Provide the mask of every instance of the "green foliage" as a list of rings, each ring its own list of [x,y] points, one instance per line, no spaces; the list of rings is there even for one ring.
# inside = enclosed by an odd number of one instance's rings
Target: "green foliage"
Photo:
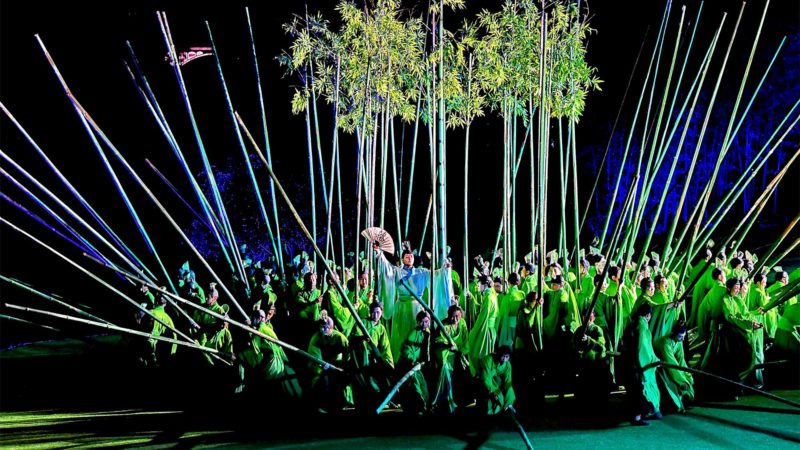
[[[336,8],[341,24],[338,31],[331,30],[329,22],[320,16],[296,17],[283,28],[295,39],[290,49],[278,58],[290,73],[299,74],[302,84],[292,99],[292,112],[303,113],[312,94],[330,103],[337,101],[338,126],[350,133],[357,128],[370,129],[375,115],[388,109],[390,116],[407,121],[430,120],[434,103],[440,99],[444,100],[448,128],[464,127],[477,117],[484,116],[486,108],[528,118],[528,101],[532,98],[534,107],[540,107],[541,15],[534,0],[507,0],[498,12],[481,11],[473,22],[466,21],[457,32],[442,30],[441,43],[436,28],[440,2],[430,2],[430,24],[402,9],[400,0],[376,0],[361,8],[352,1],[342,0]],[[585,41],[591,30],[581,18],[577,9],[560,0],[549,6],[547,13],[546,65],[547,89],[544,99],[553,117],[567,117],[577,120],[583,112],[587,92],[599,88],[600,82],[585,60]],[[446,0],[443,5],[453,9],[465,8],[465,0]],[[442,64],[442,79],[435,92],[431,92],[438,64]],[[421,98],[423,103],[417,118],[416,104]],[[435,48],[425,48],[428,40],[436,43]],[[511,105],[506,111],[501,105]]]

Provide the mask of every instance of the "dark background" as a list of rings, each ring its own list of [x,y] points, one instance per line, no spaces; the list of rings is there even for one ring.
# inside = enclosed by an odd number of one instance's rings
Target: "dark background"
[[[0,99],[75,186],[141,257],[150,257],[101,162],[33,36],[38,32],[73,92],[185,229],[191,229],[192,216],[150,171],[143,159],[148,158],[189,198],[189,186],[170,148],[132,85],[123,64],[126,40],[130,41],[192,168],[199,174],[202,166],[173,72],[165,60],[166,52],[154,11],[166,10],[177,49],[209,45],[204,20],[210,23],[234,103],[252,130],[259,122],[257,96],[248,41],[244,7],[250,4],[263,81],[275,170],[305,217],[310,217],[304,117],[290,114],[289,102],[297,77],[284,77],[275,57],[291,43],[280,26],[305,10],[303,2],[173,1],[58,2],[3,0],[0,11]],[[587,58],[603,81],[602,91],[590,93],[578,133],[581,207],[582,212],[642,43],[642,58],[622,112],[621,124],[629,123],[664,5],[660,2],[594,1],[589,3],[590,25],[597,31],[589,37]],[[246,174],[236,171],[242,161],[212,58],[202,58],[182,68],[208,155],[233,195],[238,185],[244,193],[250,188]],[[473,124],[471,147],[470,249],[473,254],[493,246],[501,208],[501,187],[491,174],[501,174],[502,123],[490,113]],[[783,35],[789,35],[787,46],[766,91],[774,103],[758,102],[752,115],[776,124],[798,97],[798,36],[800,17],[796,1],[772,1],[745,97],[749,94]],[[4,225],[0,227],[1,273],[28,281],[38,287],[92,305],[99,301],[119,305],[119,301],[96,287],[94,282]],[[171,275],[186,258],[199,268],[178,236],[116,162],[112,163],[143,218]],[[800,208],[798,201],[799,164],[794,166],[747,242],[753,249],[769,243]],[[87,216],[5,116],[0,119],[0,148],[83,215]],[[732,105],[764,4],[761,0],[748,4],[716,104]],[[449,238],[458,265],[460,252],[463,131],[448,134]],[[728,1],[707,1],[695,45],[704,49],[725,10],[729,14],[717,54],[719,64],[741,4]],[[410,239],[417,246],[429,193],[427,144],[420,143]],[[4,201],[0,205],[2,215],[65,251],[65,255],[110,280],[114,279]],[[257,249],[265,230],[258,228],[253,198],[233,196],[229,207],[241,218],[243,239]],[[342,136],[345,202],[354,198],[354,145],[352,137]],[[608,181],[603,181],[583,239],[589,239],[606,213]],[[446,26],[450,29],[482,8],[498,9],[500,1],[472,2],[466,11],[448,15]],[[2,192],[45,218],[45,214],[3,177]],[[337,26],[334,1],[307,2],[309,11],[321,11]],[[324,155],[329,155],[330,115],[323,105],[321,116]],[[528,204],[520,200],[520,248],[526,244]],[[298,246],[303,243],[283,206],[281,213],[286,232]],[[551,223],[557,223],[559,210],[552,196],[558,187],[552,180],[550,205]],[[19,291],[2,284],[2,299],[9,302],[21,296]],[[798,146],[796,132],[779,151],[784,155]],[[615,133],[617,158],[623,136],[624,125]],[[687,17],[694,17],[699,1],[687,3]],[[387,212],[388,230],[393,231],[393,210]],[[555,229],[549,231],[549,247],[555,246]],[[715,118],[711,126],[723,130],[726,125]],[[211,278],[199,271],[198,279],[205,284]],[[715,198],[726,188],[724,179],[715,192]],[[258,175],[263,187],[267,180],[262,168]],[[529,179],[523,173],[518,182],[526,187]],[[0,166],[20,178],[5,161]],[[673,18],[680,13],[680,4],[673,5]],[[213,248],[201,246],[214,260]],[[213,265],[224,273],[224,266],[217,260]],[[708,80],[705,87],[709,94],[714,80]],[[406,142],[410,141],[410,127],[405,127]],[[353,221],[347,245],[352,245]],[[191,235],[201,242],[202,232]]]

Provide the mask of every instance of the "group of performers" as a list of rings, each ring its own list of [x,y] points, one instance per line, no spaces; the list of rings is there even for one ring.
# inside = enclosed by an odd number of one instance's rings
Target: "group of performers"
[[[693,355],[695,368],[760,389],[764,384],[764,350],[772,346],[795,361],[800,353],[800,305],[794,297],[775,308],[765,309],[772,295],[798,276],[798,272],[753,273],[754,264],[740,253],[727,258],[724,250],[714,255],[710,249],[688,269],[684,282],[679,286],[679,273],[663,270],[656,257],[639,266],[620,267],[594,252],[581,257],[565,271],[551,254],[542,268],[528,261],[516,263],[508,274],[497,258],[490,264],[476,257],[470,280],[463,280],[449,264],[434,271],[415,265],[417,255],[405,246],[397,266],[375,246],[373,258],[353,274],[353,270],[319,273],[308,255],[298,256],[282,275],[270,261],[253,262],[244,254],[248,280],[237,280],[235,293],[250,316],[246,324],[259,332],[250,334],[202,310],[189,311],[186,327],[198,344],[218,350],[234,363],[219,369],[230,382],[231,392],[266,392],[328,413],[350,408],[373,412],[393,404],[409,414],[450,414],[476,402],[476,409],[492,416],[512,407],[526,414],[543,404],[545,393],[573,393],[592,402],[606,402],[611,391],[625,390],[632,424],[645,425],[648,419],[661,419],[661,412],[683,412],[695,396],[695,379],[684,369]],[[178,295],[227,318],[230,307],[222,304],[216,283],[202,287],[185,264],[178,278]],[[184,350],[152,339],[137,355],[142,365],[162,367]],[[154,315],[174,327],[176,317],[166,295],[142,285],[143,294]],[[136,316],[137,326],[157,336],[170,335],[167,327],[141,314]],[[733,399],[739,391],[708,383],[708,394]],[[304,350],[314,358],[304,357],[296,349]]]

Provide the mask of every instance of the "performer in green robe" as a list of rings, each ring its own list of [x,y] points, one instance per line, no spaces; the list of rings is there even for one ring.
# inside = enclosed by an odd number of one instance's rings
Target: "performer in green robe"
[[[172,319],[165,310],[167,299],[163,294],[159,294],[156,298],[155,305],[151,310],[152,314],[163,322],[163,324],[156,320],[153,320],[153,327],[149,334],[156,336],[165,336],[173,339],[177,339],[176,333],[167,327],[174,328],[174,323]],[[155,339],[150,339],[150,343],[152,347],[156,363],[162,365],[169,361],[170,357],[176,353],[177,349],[177,344],[170,345],[166,343],[161,343]]]
[[[777,274],[775,282],[767,288],[767,292],[770,296],[774,297],[777,291],[785,286],[789,283],[790,279],[790,275],[787,271],[782,271]],[[777,309],[779,314],[783,314],[784,309],[789,306],[798,303],[797,296],[793,296],[788,300],[780,305]],[[791,279],[796,277],[795,273],[797,270],[792,273]]]
[[[590,275],[590,265],[587,259],[581,257],[579,267],[579,275],[575,290],[576,299],[581,317],[583,317],[588,309],[593,298],[595,286],[595,282],[594,277]]]
[[[197,309],[193,311],[193,319],[199,328],[197,334],[198,343],[205,346],[210,338],[219,331],[217,325],[218,319],[211,315]],[[223,306],[218,303],[219,294],[216,288],[216,283],[211,283],[206,298],[206,302],[202,306],[220,315],[226,314]]]
[[[609,360],[606,356],[606,340],[604,336],[604,330],[599,326],[595,324],[596,315],[593,309],[589,314],[586,325],[579,327],[573,338],[574,349],[578,354],[578,379],[576,385],[576,395],[595,407],[601,406],[607,399],[612,382],[612,375]]]
[[[240,365],[239,369],[242,385],[236,391],[240,391],[244,388],[258,392],[266,387],[269,382],[279,382],[282,394],[291,399],[301,398],[302,390],[282,346],[253,334],[249,343],[237,356]],[[261,333],[275,340],[279,339],[272,326],[272,320],[277,312],[274,304],[266,311],[258,310],[253,313],[252,326]]]
[[[790,305],[785,308],[778,321],[775,337],[775,346],[786,355],[796,361],[800,352],[800,303],[796,303]]]
[[[480,365],[486,355],[488,355],[494,351],[497,337],[497,319],[499,311],[498,302],[498,293],[502,291],[502,286],[499,280],[495,280],[491,287],[488,286],[488,280],[486,280],[481,295],[481,308],[474,327],[470,330],[468,342],[469,352],[469,358],[471,362],[471,372],[476,375],[480,370]]]
[[[512,367],[510,362],[511,350],[508,346],[500,346],[496,352],[485,356],[481,365],[480,378],[484,392],[482,397],[486,398],[486,411],[488,415],[492,415],[500,413],[513,405],[516,399],[512,382]]]
[[[498,302],[499,306],[498,315],[498,322],[497,345],[513,346],[516,333],[516,323],[518,311],[524,300],[525,294],[519,289],[520,279],[518,273],[510,273],[508,279],[509,287],[506,293],[502,293],[498,295]]]
[[[660,274],[655,277],[654,283],[655,287],[655,291],[653,295],[653,315],[649,323],[652,335],[653,342],[664,336],[670,334],[673,328],[681,316],[685,316],[683,303],[674,301],[669,292],[669,282],[667,278]]]
[[[514,378],[519,382],[517,391],[521,400],[518,409],[520,413],[526,413],[528,409],[532,411],[544,404],[544,387],[543,378],[545,365],[543,347],[543,309],[544,297],[539,297],[538,292],[534,291],[527,294],[524,305],[519,309],[514,347],[515,369]]]
[[[748,312],[743,311],[735,297],[739,295],[741,284],[740,280],[734,278],[727,281],[726,288],[726,293],[721,300],[721,304],[719,308],[714,303],[709,315],[711,333],[708,346],[700,364],[701,369],[735,381],[744,381],[755,365],[756,356],[753,344],[753,330],[764,326]],[[728,390],[719,391],[727,396],[735,396],[736,392]]]
[[[313,376],[311,386],[315,399],[319,400],[320,407],[325,411],[338,410],[347,405],[352,405],[352,392],[345,375],[322,367],[318,364],[312,363]],[[309,353],[325,361],[336,365],[341,368],[346,361],[349,350],[349,341],[342,333],[334,329],[334,322],[323,309],[318,322],[320,331],[313,335],[308,347]]]
[[[686,412],[685,401],[694,401],[694,382],[692,374],[672,368],[658,367],[657,375],[662,394],[662,406],[669,410],[674,410],[678,412]],[[683,344],[687,331],[684,323],[679,322],[674,325],[671,333],[656,340],[653,344],[656,355],[665,363],[684,367],[688,367],[685,360]]]
[[[656,369],[655,364],[660,361],[653,351],[652,338],[648,323],[652,315],[652,308],[649,303],[642,303],[634,314],[634,318],[626,329],[623,344],[623,350],[620,365],[631,411],[631,425],[648,425],[645,419],[649,417],[657,419],[661,419],[660,406],[660,395],[656,380]]]
[[[323,298],[321,292],[317,287],[317,274],[313,272],[306,272],[303,276],[303,287],[299,289],[295,296],[291,309],[292,316],[296,319],[296,330],[298,342],[309,342],[311,336],[315,334],[319,327],[318,323],[320,318],[321,305]]]
[[[348,338],[355,324],[355,318],[349,309],[344,305],[334,284],[334,280],[338,281],[338,276],[334,274],[327,274],[328,282],[322,299],[321,308],[331,312],[336,328],[340,331]]]
[[[454,341],[454,347],[441,330],[437,330],[436,336],[434,340],[434,353],[433,358],[434,372],[438,374],[435,392],[432,398],[431,410],[435,411],[452,414],[457,407],[456,394],[456,386],[460,386],[468,375],[468,365],[466,357],[468,350],[468,334],[466,322],[463,318],[463,310],[457,305],[452,305],[448,311],[448,317],[443,321],[444,329]]]
[[[580,318],[577,303],[572,299],[564,288],[564,280],[560,275],[556,275],[551,281],[550,290],[544,294],[544,304],[545,310],[543,327],[544,329],[545,340],[550,340],[555,339],[558,333],[565,333],[571,335],[580,324]]]
[[[369,320],[371,313],[371,305],[373,302],[373,291],[369,284],[369,273],[365,270],[359,274],[358,280],[352,279],[348,281],[348,297],[353,304],[359,315],[362,320]],[[356,283],[358,283],[358,298],[356,298]]]
[[[692,291],[691,310],[689,314],[689,318],[687,323],[689,327],[699,326],[702,330],[699,320],[699,310],[707,294],[720,282],[724,285],[726,278],[722,267],[719,267],[715,264],[709,264],[694,287]],[[692,279],[686,282],[691,283]],[[686,284],[685,288],[689,288]]]
[[[624,330],[623,303],[618,283],[620,268],[616,266],[608,268],[609,272],[608,276],[612,279],[602,287],[597,287],[600,291],[594,312],[596,316],[594,324],[601,329],[604,336],[604,343],[608,352],[618,352],[619,348],[619,344]],[[612,360],[610,368],[613,383],[616,380],[615,365]],[[595,277],[598,284],[602,279],[602,274]]]
[[[708,338],[711,332],[711,321],[713,317],[720,317],[722,305],[722,300],[727,291],[725,275],[723,269],[715,268],[711,271],[711,276],[714,281],[714,285],[702,299],[696,312],[696,321],[695,323],[698,328],[698,335],[702,338]],[[689,323],[691,324],[691,318]]]
[[[431,355],[430,315],[425,311],[420,311],[416,316],[418,326],[411,331],[402,345],[397,364],[397,372],[399,377],[405,375],[417,363],[429,363]],[[430,395],[425,374],[430,371],[425,366],[422,370],[415,371],[410,379],[400,389],[402,407],[404,412],[410,414],[424,414],[428,409]]]
[[[349,339],[350,345],[350,362],[354,369],[353,395],[356,406],[366,411],[369,410],[373,411],[390,387],[389,380],[394,365],[394,361],[390,346],[389,335],[382,321],[382,305],[374,301],[370,306],[370,318],[364,322],[368,332],[368,336],[377,347],[382,361],[377,361],[366,338],[360,328],[355,327]]]

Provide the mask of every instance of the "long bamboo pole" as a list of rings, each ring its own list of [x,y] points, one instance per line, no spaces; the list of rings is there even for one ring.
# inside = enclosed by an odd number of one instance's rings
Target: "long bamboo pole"
[[[259,111],[261,115],[263,132],[264,133],[265,151],[267,161],[272,165],[271,150],[264,103],[263,87],[261,81],[252,23],[250,18],[249,7],[245,7],[253,59],[253,64],[256,77],[256,82],[259,101]],[[279,217],[278,216],[277,205],[274,187],[272,180],[269,180],[269,189],[271,198],[272,210],[276,228],[276,243],[277,247],[273,249],[280,268],[281,272],[285,274],[284,265]]]
[[[209,22],[205,22],[218,74],[225,99],[228,114],[232,122],[234,128],[236,139],[242,153],[249,176],[262,218],[266,226],[269,241],[273,249],[277,248],[276,241],[259,185],[256,179],[254,171],[242,137],[233,114],[234,109],[233,104],[223,71],[221,61],[219,55]],[[243,282],[249,291],[249,282],[243,267],[240,267],[240,273]]]
[[[72,104],[77,107],[92,127],[95,132],[125,167],[129,173],[137,182],[144,191],[187,244],[203,265],[208,271],[244,317],[249,320],[248,316],[236,300],[235,297],[203,257],[191,241],[181,229],[149,188],[96,123],[89,114],[71,93],[49,54],[43,47],[49,63],[59,76],[60,81],[64,87],[68,97]]]
[[[663,16],[662,17],[661,27],[659,30],[656,44],[653,49],[648,67],[643,83],[643,87],[639,97],[632,122],[631,130],[629,131],[628,136],[623,152],[623,157],[619,168],[624,168],[628,157],[635,129],[635,125],[637,122],[644,98],[646,87],[651,81],[651,75],[656,54],[659,47],[658,44],[662,39],[665,30]],[[623,170],[619,170],[616,180],[614,189],[604,223],[599,245],[599,249],[602,251],[604,247],[606,235],[610,224],[611,214],[614,208],[623,172]],[[668,14],[670,2],[668,2],[663,13],[664,17]],[[652,80],[653,84],[656,80]]]
[[[721,151],[711,176],[707,183],[708,187],[705,196],[701,197],[700,208],[700,212],[697,217],[695,225],[692,232],[692,236],[689,242],[689,254],[693,254],[694,246],[700,227],[705,215],[705,211],[724,157],[726,152]],[[716,86],[709,103],[709,110],[698,140],[698,144],[703,141],[705,127],[710,118],[710,112],[714,104],[718,87],[720,83],[727,64],[728,56],[733,45],[744,10],[745,4],[743,3],[736,23],[733,32],[726,55],[722,65]],[[745,81],[749,72],[750,64],[755,53],[756,46],[766,12],[765,6],[764,14],[756,37],[740,88],[723,142],[723,148],[730,136],[730,132],[733,125],[733,119],[738,109],[744,87]],[[687,262],[677,284],[681,286],[688,264]],[[768,7],[769,1],[766,2]]]
[[[23,323],[56,332],[61,333],[63,332],[59,329],[45,325],[15,317],[4,314],[0,314],[0,319],[3,319],[16,322]]]
[[[200,216],[200,215],[186,200],[178,191],[172,183],[157,168],[149,159],[145,159],[145,163],[149,166],[158,177],[176,196],[198,220],[198,222],[202,224],[211,232],[211,226],[206,219]]]
[[[0,280],[4,281],[9,284],[23,290],[73,311],[85,316],[93,320],[101,322],[111,323],[103,319],[74,306],[65,301],[60,297],[53,294],[48,294],[38,290],[28,284],[13,278],[4,276],[0,274]]]
[[[48,206],[4,170],[0,167],[0,173],[11,181],[30,198],[38,204],[63,227],[80,243],[62,234],[56,229],[21,205],[14,201],[3,193],[2,196],[5,200],[25,213],[44,226],[55,232],[74,245],[85,250],[93,253],[102,259],[109,260],[104,256],[85,238],[80,234]]]

